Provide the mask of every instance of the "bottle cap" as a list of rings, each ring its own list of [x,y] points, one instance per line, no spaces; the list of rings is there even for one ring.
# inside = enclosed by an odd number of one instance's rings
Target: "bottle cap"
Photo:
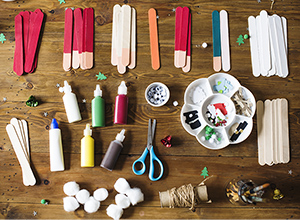
[[[57,122],[55,118],[53,118],[52,120],[51,127],[50,125],[51,129],[58,129],[59,127]]]
[[[126,81],[122,81],[119,87],[118,88],[118,94],[122,94],[127,95],[127,88],[125,82]]]
[[[90,124],[86,124],[86,127],[84,131],[84,136],[89,136],[87,135],[92,136],[92,130],[90,128]]]
[[[94,91],[94,97],[100,96],[101,98],[102,96],[102,90],[100,89],[100,85],[96,85],[96,89]]]
[[[63,91],[66,95],[66,93],[71,93],[72,89],[71,87],[65,79],[64,83],[64,87],[60,87],[59,90],[62,94]]]
[[[121,142],[123,142],[123,141],[125,138],[124,133],[125,135],[125,129],[122,129],[120,133],[117,134],[116,139],[117,140]]]

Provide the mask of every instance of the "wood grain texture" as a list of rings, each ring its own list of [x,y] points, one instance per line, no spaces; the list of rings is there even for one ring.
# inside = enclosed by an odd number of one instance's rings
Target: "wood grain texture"
[[[0,218],[15,219],[27,218],[52,219],[107,219],[105,208],[114,201],[115,193],[113,183],[120,177],[126,178],[132,186],[140,187],[145,195],[145,201],[124,211],[123,218],[132,219],[239,219],[243,218],[254,219],[300,219],[300,165],[300,103],[299,99],[300,75],[300,44],[299,40],[300,22],[300,1],[296,0],[276,1],[272,10],[270,10],[270,1],[242,0],[235,1],[217,0],[176,1],[166,0],[131,0],[127,2],[137,10],[137,66],[122,76],[110,63],[112,20],[112,9],[115,4],[124,4],[119,1],[73,0],[60,5],[58,1],[43,0],[45,1],[17,1],[0,3],[0,32],[5,34],[7,41],[0,45],[0,179]],[[184,130],[180,121],[180,115],[185,89],[192,81],[213,74],[212,63],[212,36],[211,11],[225,9],[228,13],[232,70],[228,72],[238,79],[240,83],[251,91],[257,100],[285,98],[289,101],[289,122],[291,161],[287,164],[261,167],[258,163],[256,117],[251,135],[244,142],[216,151],[208,150],[199,144],[196,139]],[[288,21],[289,75],[286,79],[275,77],[263,77],[255,78],[252,74],[249,39],[240,47],[236,42],[238,35],[247,33],[247,18],[251,15],[257,16],[262,9],[286,17]],[[95,12],[94,68],[90,70],[73,70],[65,72],[62,66],[65,7],[93,7]],[[42,30],[37,67],[36,72],[19,77],[13,72],[14,38],[14,18],[20,11],[27,10],[32,11],[39,7],[45,14],[46,21]],[[233,178],[249,178],[258,184],[269,182],[276,184],[285,196],[283,200],[248,206],[235,206],[228,202],[225,196],[225,185]],[[212,204],[199,203],[194,213],[185,208],[161,208],[158,192],[190,183],[196,185],[202,181],[201,170],[206,166],[212,178],[206,182]],[[5,130],[5,127],[12,117],[28,120],[32,163],[38,183],[35,187],[25,187],[22,183],[21,169]],[[91,102],[95,85],[100,84],[106,104],[106,127],[93,129],[95,144],[95,168],[80,168],[80,143],[86,123],[91,123]],[[179,6],[188,6],[192,14],[192,70],[188,73],[184,73],[173,65],[175,21],[174,9]],[[68,213],[63,210],[62,200],[64,195],[62,188],[67,181],[75,181],[91,192],[100,187],[108,188],[110,194],[107,200],[101,203],[100,210],[93,214],[87,214],[82,207],[74,213]],[[146,145],[148,118],[157,118],[155,142],[155,152],[165,165],[165,172],[161,181],[151,182],[146,174],[139,176],[134,175],[131,169],[132,164],[140,155]],[[49,127],[53,116],[57,119],[62,131],[66,171],[62,172],[50,172],[49,155]],[[154,71],[151,67],[149,35],[147,12],[151,7],[157,9],[161,65],[160,71]],[[62,99],[63,94],[59,93],[57,84],[63,85],[63,80],[67,80],[76,94],[83,120],[73,124],[68,123]],[[123,126],[113,124],[114,99],[117,94],[117,87],[123,79],[128,87],[129,107],[128,124]],[[110,143],[122,128],[126,129],[124,148],[114,170],[110,172],[99,166]],[[144,97],[144,91],[149,84],[156,81],[164,83],[169,87],[171,94],[170,100],[165,106],[157,108],[149,106]],[[27,107],[25,103],[31,94],[40,101],[40,106],[33,108]],[[164,147],[159,141],[167,135],[172,135],[173,144],[171,148]],[[96,75],[100,72],[107,76],[106,81],[97,81]],[[42,198],[50,200],[50,205],[39,204]],[[209,45],[205,50],[201,46],[203,41]],[[172,104],[175,100],[180,103],[175,108]],[[33,211],[37,211],[37,216],[33,216]]]

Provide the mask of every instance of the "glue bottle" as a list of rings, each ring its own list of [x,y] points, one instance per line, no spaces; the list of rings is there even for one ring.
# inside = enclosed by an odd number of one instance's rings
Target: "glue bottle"
[[[96,85],[96,90],[94,90],[94,97],[95,97],[92,101],[91,105],[92,113],[92,127],[104,127],[105,125],[105,102],[103,98],[102,97],[102,90],[100,89],[100,85]]]
[[[128,105],[127,88],[124,81],[123,80],[118,88],[118,96],[116,96],[115,103],[114,120],[114,124],[127,124]]]
[[[51,172],[59,171],[63,171],[64,169],[64,161],[63,152],[61,135],[61,131],[58,126],[58,124],[55,118],[53,118],[49,132],[49,142],[50,150],[49,148],[50,156],[50,168]]]
[[[94,167],[94,139],[90,136],[92,135],[92,131],[90,128],[90,124],[86,124],[86,127],[84,131],[84,136],[81,140],[81,167]]]
[[[115,140],[111,142],[105,155],[102,161],[100,166],[110,171],[112,171],[118,158],[123,147],[122,143],[125,138],[124,133],[125,133],[125,129],[122,129],[120,133],[118,133]]]
[[[66,94],[63,96],[63,100],[67,116],[69,123],[70,123],[82,120],[78,104],[76,96],[73,92],[72,94],[72,89],[70,85],[69,85],[67,81],[64,81],[64,87],[60,87],[59,90],[61,93],[63,92]]]

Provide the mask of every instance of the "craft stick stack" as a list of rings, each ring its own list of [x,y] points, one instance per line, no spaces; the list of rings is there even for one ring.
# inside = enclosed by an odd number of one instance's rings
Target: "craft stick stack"
[[[118,4],[116,4],[113,9],[113,17],[112,36],[111,59],[111,63],[113,66],[117,66],[117,69],[120,74],[124,74],[126,71],[126,67],[131,69],[135,68],[136,64],[136,10],[128,5],[123,5],[122,7]]]
[[[287,21],[285,17],[281,17],[275,14],[271,16],[268,15],[266,11],[262,10],[259,15],[255,17],[253,16],[248,17],[248,21],[250,40],[251,59],[252,65],[252,71],[254,76],[257,77],[261,75],[264,76],[271,76],[276,75],[283,78],[287,77],[289,73],[288,66],[288,62],[287,29]]]
[[[67,8],[65,12],[65,23],[64,42],[63,65],[63,70],[68,71],[72,68],[77,69],[81,66],[81,69],[91,69],[93,66],[93,58],[94,36],[94,10],[91,8],[85,8],[82,13],[82,8],[77,8],[73,11],[71,8]]]
[[[190,11],[188,7],[178,7],[176,8],[175,21],[175,47],[174,60],[174,64],[176,68],[181,68],[185,72],[189,72],[191,68],[191,15]]]
[[[31,186],[35,185],[36,181],[35,177],[32,170],[30,166],[30,149],[29,145],[28,128],[27,122],[24,120],[19,120],[15,118],[12,118],[10,122],[11,123],[6,126],[6,130],[10,139],[12,145],[22,169],[23,183],[26,186]]]
[[[28,11],[23,11],[18,14],[15,18],[15,49],[13,69],[19,77],[25,73],[30,73],[34,72],[37,66],[38,49],[38,44],[44,17],[44,13],[40,9],[36,9],[34,12]]]
[[[258,151],[258,161],[261,166],[266,164],[270,166],[274,164],[283,163],[288,163],[290,159],[289,135],[288,120],[288,101],[285,99],[276,99],[274,100],[267,100],[263,102],[259,100],[257,103],[257,129]]]
[[[227,11],[221,9],[220,13],[217,11],[213,11],[212,14],[212,22],[213,44],[213,69],[217,72],[221,71],[221,69],[226,72],[230,71],[231,66],[230,61],[230,50],[229,37],[228,16]]]

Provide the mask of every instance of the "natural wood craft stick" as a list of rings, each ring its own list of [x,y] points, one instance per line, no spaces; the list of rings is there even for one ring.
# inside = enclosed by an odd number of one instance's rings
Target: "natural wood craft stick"
[[[289,137],[289,131],[288,114],[288,101],[285,99],[280,99],[281,106],[282,124],[282,134],[283,152],[283,163],[288,163],[290,160],[290,154]]]
[[[257,107],[257,128],[257,132],[258,150],[258,161],[261,166],[265,165],[264,152],[264,136],[265,138],[264,131],[264,122],[263,124],[264,116],[264,103],[260,100],[259,100],[256,105]]]

